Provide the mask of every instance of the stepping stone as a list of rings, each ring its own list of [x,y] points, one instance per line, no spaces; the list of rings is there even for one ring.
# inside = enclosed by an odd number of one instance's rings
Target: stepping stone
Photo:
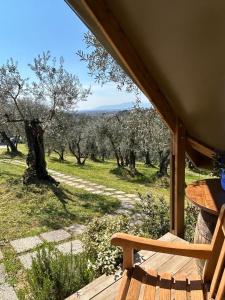
[[[19,259],[21,263],[25,269],[30,269],[32,265],[32,259],[35,258],[36,258],[37,254],[37,252],[31,252],[33,253],[29,253],[22,255],[18,256]]]
[[[80,184],[75,187],[79,188],[83,188],[82,189],[86,187],[85,185],[80,185]]]
[[[101,189],[105,189],[106,187],[102,185],[97,185],[94,187]]]
[[[86,191],[90,191],[91,192],[96,190],[93,188],[85,188]]]
[[[57,242],[70,238],[71,236],[68,232],[62,229],[58,229],[60,230],[56,230],[40,234],[41,238],[42,238],[47,241],[50,242]]]
[[[116,191],[116,189],[112,188],[106,188],[103,190],[108,191]]]
[[[1,264],[0,265],[0,284],[6,283],[5,282],[6,276],[5,267],[3,263]]]
[[[37,236],[33,236],[35,237],[31,237],[23,238],[11,241],[10,242],[11,245],[17,253],[19,253],[27,251],[32,249],[42,244],[43,243],[39,237]]]
[[[80,240],[75,240],[73,241],[67,242],[56,246],[56,247],[60,252],[64,254],[68,254],[72,252],[74,254],[79,253],[83,251],[82,244]]]
[[[70,226],[65,228],[68,232],[69,231],[70,234],[74,235],[81,234],[85,231],[86,227],[86,226],[79,224],[74,224]]]
[[[68,180],[66,180],[65,183],[69,185],[73,185],[73,182],[72,182]]]
[[[0,249],[0,260],[4,259],[3,258],[3,254]]]
[[[132,213],[129,211],[124,209],[120,209],[116,211],[117,214],[126,215],[124,216],[128,216]]]
[[[108,196],[114,195],[114,193],[108,192],[104,192],[101,194]]]
[[[122,191],[115,191],[114,194],[116,194],[120,195],[121,193],[121,195],[126,193]]]
[[[134,194],[126,194],[125,196],[127,197],[134,198],[137,196]]]
[[[18,299],[14,290],[13,287],[8,284],[5,283],[5,284],[0,285],[0,299],[3,300],[18,300]]]
[[[91,192],[94,194],[98,194],[96,195],[100,194],[103,194],[105,192],[101,191],[96,190],[96,191]]]
[[[138,201],[142,200],[138,197],[135,198],[133,198],[133,200]]]

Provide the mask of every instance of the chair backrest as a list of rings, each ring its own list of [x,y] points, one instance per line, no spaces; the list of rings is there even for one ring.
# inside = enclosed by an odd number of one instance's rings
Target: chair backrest
[[[211,244],[212,248],[212,254],[210,258],[206,264],[203,273],[203,278],[205,282],[211,281],[210,290],[210,294],[212,298],[218,300],[222,300],[225,295],[225,271],[224,267],[225,259],[225,205],[223,205],[220,212],[216,226],[213,236]]]

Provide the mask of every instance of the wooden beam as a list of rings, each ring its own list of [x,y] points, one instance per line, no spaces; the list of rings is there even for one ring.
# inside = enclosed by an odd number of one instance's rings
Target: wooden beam
[[[173,135],[174,168],[172,170],[173,172],[172,177],[174,181],[174,187],[171,188],[174,189],[171,201],[171,208],[173,209],[172,216],[174,218],[173,222],[174,230],[174,234],[180,237],[184,237],[184,210],[185,188],[185,146],[186,144],[185,129],[181,121],[178,118],[176,121],[176,129]]]
[[[205,145],[193,138],[189,136],[187,138],[187,143],[194,149],[205,156],[210,157],[208,158],[212,158],[216,153],[216,151],[211,148],[210,147]]]
[[[92,0],[80,0],[85,9],[97,25],[99,29],[103,35],[105,39],[111,47],[122,64],[133,80],[151,101],[161,115],[164,120],[171,130],[174,131],[175,127],[176,114],[171,107],[167,99],[156,82],[151,75],[143,62],[136,52],[134,48],[130,43],[128,39],[123,30],[105,1],[103,0],[94,1]],[[73,0],[70,0],[70,4],[72,5]]]

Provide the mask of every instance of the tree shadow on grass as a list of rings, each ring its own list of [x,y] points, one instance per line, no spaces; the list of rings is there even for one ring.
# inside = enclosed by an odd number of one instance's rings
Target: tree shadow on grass
[[[83,193],[81,194],[75,193],[81,203],[82,207],[93,210],[93,211],[98,212],[102,214],[110,214],[120,207],[120,201],[116,199],[107,197],[108,196],[97,195],[89,193]]]
[[[74,222],[83,222],[85,218],[82,218],[76,215],[71,213],[67,210],[63,209],[64,210],[61,210],[53,205],[54,204],[51,204],[46,207],[45,207],[41,210],[41,214],[39,216],[40,221],[42,225],[55,230],[69,225]]]
[[[115,175],[121,179],[128,182],[142,184],[144,185],[154,183],[157,179],[156,171],[155,173],[148,176],[145,175],[137,171],[136,175],[134,176],[131,175],[131,173],[128,168],[122,167],[118,167],[109,171],[113,174]]]
[[[69,160],[60,161],[58,158],[52,157],[51,156],[49,160],[52,162],[59,163],[69,166],[68,167],[74,168],[75,167],[84,169],[85,168],[89,169],[87,168],[91,167],[88,165],[88,167],[85,163],[85,165],[78,165],[75,160],[73,161],[67,161]]]
[[[107,196],[96,195],[89,193],[76,192],[72,192],[64,188],[62,189],[53,185],[47,185],[51,189],[62,205],[63,209],[56,208],[54,204],[50,204],[46,207],[42,208],[41,213],[39,217],[41,224],[48,227],[48,228],[57,229],[67,226],[74,222],[83,223],[87,222],[91,218],[92,213],[109,214],[115,212],[120,206],[120,201],[116,199],[105,197]],[[66,207],[73,202],[77,207],[78,210],[77,213],[73,213]],[[74,200],[71,195],[75,196],[78,200]]]
[[[64,160],[60,160],[60,159],[55,157],[51,157],[50,156],[49,161],[63,164],[68,165],[72,164],[73,163],[65,159]]]
[[[13,152],[5,151],[1,153],[0,158],[2,159],[6,159],[21,158],[25,158],[26,156],[26,155],[19,151],[15,153]]]

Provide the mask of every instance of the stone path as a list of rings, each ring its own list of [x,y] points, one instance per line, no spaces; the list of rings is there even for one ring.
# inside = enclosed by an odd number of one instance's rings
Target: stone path
[[[121,205],[121,206],[117,211],[116,213],[121,214],[131,214],[135,202],[140,200],[140,198],[135,194],[131,194],[120,191],[113,188],[109,188],[103,185],[98,184],[87,180],[85,180],[76,176],[67,175],[63,173],[50,169],[48,171],[56,180],[60,182],[79,189],[82,189],[92,194],[110,196],[116,198],[120,201]],[[1,161],[17,165],[21,165],[25,166],[25,163],[18,160],[3,160]]]

